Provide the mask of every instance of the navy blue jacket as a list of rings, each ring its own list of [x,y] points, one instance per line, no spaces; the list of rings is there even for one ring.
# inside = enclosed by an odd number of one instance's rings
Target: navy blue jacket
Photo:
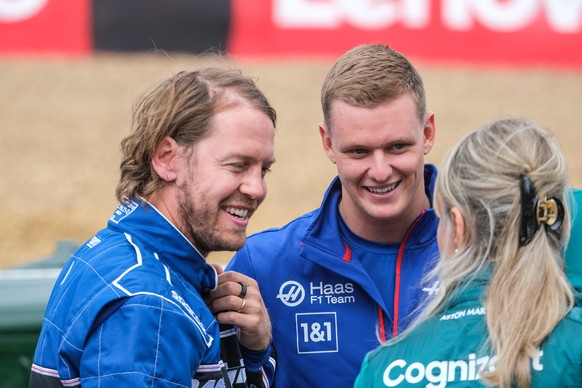
[[[379,337],[391,337],[396,326],[398,333],[406,326],[423,297],[435,289],[429,285],[422,285],[421,280],[436,262],[438,251],[436,239],[437,219],[432,208],[424,210],[410,227],[401,243],[395,272],[397,288],[393,291],[398,316],[390,316],[379,290],[357,257],[352,257],[349,245],[343,241],[339,232],[340,215],[337,208],[341,197],[341,183],[336,177],[325,194],[321,207],[294,220],[281,228],[271,229],[250,236],[242,250],[238,252],[227,266],[227,270],[236,270],[256,279],[272,320],[273,346],[277,361],[275,381],[277,387],[303,386],[308,387],[351,387],[366,353],[379,345]],[[437,169],[431,165],[425,165],[425,190],[431,201]]]

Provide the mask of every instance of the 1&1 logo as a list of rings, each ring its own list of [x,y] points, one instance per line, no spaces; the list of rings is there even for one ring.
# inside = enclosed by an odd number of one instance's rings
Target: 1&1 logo
[[[289,307],[293,307],[298,305],[304,300],[305,296],[305,289],[301,284],[296,281],[290,280],[283,283],[279,289],[279,292],[276,298],[280,299],[282,303]]]

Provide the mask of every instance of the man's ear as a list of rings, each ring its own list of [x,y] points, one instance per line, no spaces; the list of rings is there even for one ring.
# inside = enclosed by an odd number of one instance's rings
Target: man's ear
[[[424,142],[423,147],[424,151],[424,155],[428,154],[432,148],[434,144],[436,133],[436,129],[435,122],[434,113],[428,111],[425,122],[423,132]]]
[[[453,238],[452,242],[455,249],[461,248],[464,244],[465,240],[465,222],[461,212],[458,208],[454,207],[450,209],[450,217],[453,227]]]
[[[322,143],[323,148],[327,156],[333,164],[336,164],[336,159],[335,154],[332,147],[332,141],[323,123],[322,122],[319,126],[319,132],[321,137]]]
[[[180,148],[174,139],[168,136],[166,136],[157,147],[152,157],[152,165],[157,174],[166,182],[171,182],[177,179],[178,161],[178,157]]]

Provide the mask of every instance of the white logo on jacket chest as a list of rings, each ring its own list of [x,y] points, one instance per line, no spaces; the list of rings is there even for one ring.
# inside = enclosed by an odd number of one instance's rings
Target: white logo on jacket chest
[[[433,296],[437,294],[440,289],[440,283],[439,281],[435,281],[432,285],[428,286],[422,288],[422,291],[426,293],[430,296]]]
[[[310,282],[308,299],[310,304],[334,304],[355,303],[354,286],[352,282],[344,283],[336,283]],[[281,302],[287,306],[292,307],[297,306],[303,302],[306,296],[306,290],[298,281],[290,280],[285,282],[280,286],[278,294],[276,298],[281,300]]]
[[[295,314],[296,325],[297,351],[298,354],[339,352],[339,346],[337,328],[337,312],[315,312],[313,313],[299,313]]]
[[[326,284],[322,282],[310,282],[310,304],[334,304],[355,303],[354,286],[351,282],[345,283]]]
[[[303,301],[305,297],[305,290],[303,286],[299,283],[295,281],[291,280],[283,283],[280,287],[279,292],[276,298],[281,300],[281,302],[287,306],[292,307],[299,305]]]
[[[171,293],[172,297],[180,303],[186,310],[190,315],[194,317],[196,316],[194,312],[190,306],[186,302],[176,291],[172,290]]]

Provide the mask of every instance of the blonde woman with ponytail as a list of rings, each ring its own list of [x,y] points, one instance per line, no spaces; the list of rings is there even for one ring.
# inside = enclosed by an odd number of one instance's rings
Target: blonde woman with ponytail
[[[437,178],[435,208],[440,219],[438,238],[441,259],[430,278],[439,280],[440,289],[414,324],[400,336],[367,354],[354,387],[392,387],[396,386],[443,387],[450,385],[468,387],[492,386],[501,387],[549,387],[582,386],[582,309],[574,306],[573,292],[564,272],[563,252],[570,233],[570,219],[568,209],[568,171],[562,152],[551,134],[533,122],[520,119],[502,119],[494,122],[468,135],[447,154]]]

